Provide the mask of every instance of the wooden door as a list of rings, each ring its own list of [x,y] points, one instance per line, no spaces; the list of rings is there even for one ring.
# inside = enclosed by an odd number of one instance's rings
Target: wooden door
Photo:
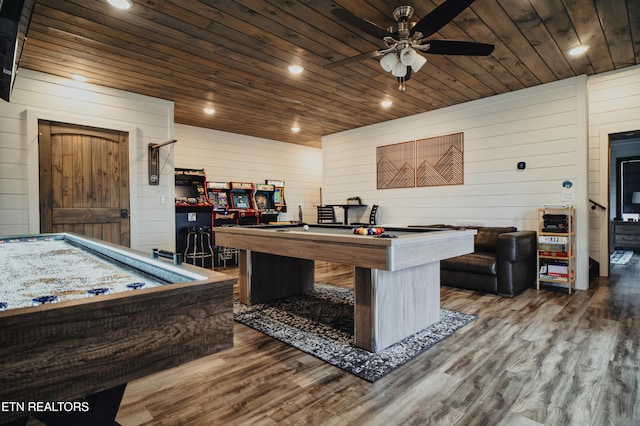
[[[39,125],[39,171],[40,193],[40,228],[42,233],[57,232],[72,232],[126,246],[130,245],[129,200],[129,158],[128,133],[40,120]]]

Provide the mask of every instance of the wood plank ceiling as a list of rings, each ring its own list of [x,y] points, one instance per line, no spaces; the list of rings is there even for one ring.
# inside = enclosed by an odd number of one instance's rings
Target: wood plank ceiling
[[[424,112],[583,74],[590,75],[640,64],[640,0],[477,0],[430,39],[456,39],[495,44],[495,51],[488,57],[428,55],[429,62],[407,82],[406,92],[399,92],[395,78],[382,70],[377,59],[372,58],[331,69],[323,67],[335,61],[385,47],[384,42],[341,21],[330,12],[339,6],[386,29],[393,22],[392,11],[405,3],[414,6],[416,22],[444,0],[152,0],[133,0],[133,7],[125,11],[114,9],[104,0],[36,0],[19,66],[64,77],[79,73],[88,77],[90,83],[175,101],[175,122],[315,147],[319,147],[324,135]],[[565,51],[581,43],[592,45],[583,57],[570,57]],[[305,71],[295,77],[287,71],[288,64],[301,64]],[[205,107],[216,109],[212,117],[202,113]],[[381,100],[392,100],[392,107],[380,107]],[[298,134],[291,132],[293,124],[302,128]]]

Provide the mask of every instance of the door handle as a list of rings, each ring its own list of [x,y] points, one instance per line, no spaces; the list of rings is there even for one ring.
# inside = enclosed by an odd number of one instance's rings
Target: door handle
[[[121,209],[120,211],[120,215],[122,219],[127,219],[129,218],[129,214],[128,209]]]

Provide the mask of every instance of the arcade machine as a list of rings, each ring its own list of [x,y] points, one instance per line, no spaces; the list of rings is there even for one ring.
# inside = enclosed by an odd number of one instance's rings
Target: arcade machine
[[[237,225],[238,211],[231,209],[231,205],[230,186],[229,182],[207,182],[207,191],[210,202],[213,204],[213,231],[212,236],[214,247],[214,261],[216,266],[220,266],[224,261],[224,267],[228,262],[237,261],[236,256],[237,251],[231,248],[219,247],[215,244],[215,227]]]
[[[287,212],[287,206],[285,201],[284,192],[284,181],[274,180],[266,180],[264,183],[269,184],[274,186],[274,204],[277,211],[285,213]]]
[[[274,200],[275,186],[270,184],[256,184],[256,189],[254,197],[256,209],[259,211],[259,223],[265,223],[276,222],[278,219],[278,213]]]
[[[213,254],[211,240],[213,206],[209,201],[205,188],[206,180],[204,169],[191,169],[175,168],[175,195],[176,251],[184,254],[184,262],[207,268],[212,268],[212,262]]]
[[[231,210],[230,193],[230,184],[227,182],[207,182],[207,189],[208,197],[213,206],[213,226],[233,225],[237,223],[237,211]]]
[[[231,207],[238,211],[238,219],[237,221],[238,225],[251,225],[258,224],[258,213],[255,209],[253,195],[254,187],[253,183],[243,182],[230,182],[231,190]]]

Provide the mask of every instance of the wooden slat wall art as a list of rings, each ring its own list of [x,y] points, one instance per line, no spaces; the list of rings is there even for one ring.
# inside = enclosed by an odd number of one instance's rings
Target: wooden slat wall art
[[[462,132],[453,134],[422,139],[414,141],[376,147],[377,177],[377,189],[405,188],[450,185],[459,185],[464,183],[464,134]]]
[[[463,162],[464,134],[461,132],[453,134],[418,140],[416,142],[416,186],[419,187],[449,185],[460,185],[464,183],[464,166]]]
[[[395,144],[377,147],[376,152],[377,176],[377,189],[406,188],[415,187],[415,141]]]

